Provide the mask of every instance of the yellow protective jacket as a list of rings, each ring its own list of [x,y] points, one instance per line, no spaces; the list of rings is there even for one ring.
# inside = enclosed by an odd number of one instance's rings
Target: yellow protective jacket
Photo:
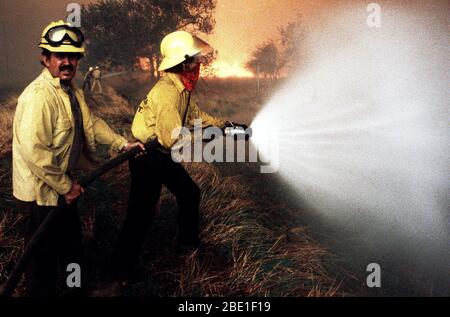
[[[225,124],[225,121],[211,116],[200,110],[197,105],[194,94],[191,96],[188,110],[188,92],[181,81],[179,75],[172,73],[167,73],[164,77],[159,80],[151,90],[147,96],[141,103],[135,115],[132,125],[132,133],[135,138],[144,143],[156,138],[161,145],[169,150],[175,143],[177,139],[172,138],[172,130],[186,126],[192,129],[195,119],[202,119],[202,127],[214,126],[221,127]],[[187,110],[186,123],[182,122]]]
[[[20,200],[30,202],[35,201],[40,206],[57,206],[58,195],[64,195],[70,191],[72,184],[70,177],[66,174],[74,135],[74,122],[69,97],[63,90],[60,84],[59,78],[53,78],[50,72],[45,67],[41,74],[29,85],[25,89],[19,97],[13,125],[13,195]],[[96,143],[107,144],[118,150],[124,146],[127,140],[119,135],[115,134],[107,124],[90,112],[81,90],[74,87],[74,91],[82,113],[85,139],[84,154],[92,155],[96,148]]]

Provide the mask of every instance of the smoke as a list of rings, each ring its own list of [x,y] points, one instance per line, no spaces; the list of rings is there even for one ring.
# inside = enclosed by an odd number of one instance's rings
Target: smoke
[[[69,3],[88,4],[95,0],[61,0],[57,1],[51,0],[22,0],[18,1],[0,0],[0,41],[1,45],[0,58],[0,93],[3,88],[17,88],[24,87],[32,80],[38,76],[42,68],[39,61],[41,50],[38,45],[42,31],[46,25],[52,21],[65,20],[67,15],[66,9]]]
[[[281,88],[260,112],[252,124],[254,140],[259,149],[266,140],[258,136],[273,130],[278,136],[279,176],[294,189],[300,199],[308,204],[328,223],[344,228],[345,232],[371,253],[388,253],[420,267],[427,273],[434,274],[435,270],[443,270],[447,280],[449,260],[448,169],[450,161],[448,147],[448,100],[449,66],[447,46],[447,12],[446,7],[428,9],[426,7],[405,9],[383,5],[382,28],[369,28],[366,23],[367,12],[364,5],[355,5],[334,10],[333,15],[311,27],[302,47],[305,57],[304,66],[293,79]],[[261,153],[270,157],[273,153]]]

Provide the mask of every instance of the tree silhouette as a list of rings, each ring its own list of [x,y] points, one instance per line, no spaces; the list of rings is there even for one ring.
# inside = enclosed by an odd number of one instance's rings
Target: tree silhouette
[[[283,27],[279,27],[279,33],[281,40],[280,40],[283,53],[282,54],[281,58],[283,66],[287,71],[292,71],[298,68],[302,60],[302,43],[304,39],[304,33],[305,33],[302,22],[302,18],[300,15],[295,22],[290,22]]]
[[[246,68],[255,74],[259,72],[261,75],[275,79],[279,77],[280,73],[287,74],[294,71],[300,67],[302,60],[302,43],[305,35],[301,16],[299,16],[296,21],[287,23],[286,25],[278,28],[278,33],[277,40],[271,39],[258,46],[253,52],[246,64]]]
[[[178,29],[185,29],[194,33],[199,32],[210,33],[215,25],[213,16],[216,6],[216,0],[101,0],[95,3],[82,7],[82,27],[87,39],[87,50],[86,59],[88,65],[102,64],[108,66],[122,66],[126,68],[132,68],[136,63],[137,57],[147,57],[151,60],[156,59],[158,67],[159,61],[159,44],[165,35]],[[149,72],[153,75],[154,69]]]
[[[255,51],[252,53],[251,58],[246,64],[246,68],[255,74],[258,72],[263,75],[268,77],[272,79],[278,78],[280,70],[283,66],[280,60],[280,56],[279,51],[273,40],[270,40],[257,47]]]

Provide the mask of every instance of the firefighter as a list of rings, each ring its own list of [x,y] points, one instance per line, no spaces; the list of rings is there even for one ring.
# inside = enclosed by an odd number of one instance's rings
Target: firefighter
[[[75,76],[78,64],[85,50],[83,46],[83,35],[80,30],[61,20],[49,24],[43,31],[39,46],[42,50],[41,63],[44,67],[42,73],[30,84],[25,89],[19,97],[13,124],[13,195],[18,201],[19,206],[29,220],[25,230],[26,245],[47,214],[65,201],[65,209],[47,233],[30,264],[26,274],[27,294],[31,296],[56,296],[57,261],[61,262],[63,273],[69,263],[77,263],[83,268],[81,227],[77,209],[77,198],[85,191],[72,176],[84,157],[89,157],[94,153],[97,143],[106,144],[117,150],[129,150],[137,146],[143,148],[142,144],[135,142],[131,143],[113,131],[106,123],[91,112],[86,103],[82,90],[74,86],[72,81]]]
[[[82,89],[84,92],[86,86],[88,87],[88,91],[92,90],[91,89],[91,85],[93,74],[94,68],[91,66],[88,71],[85,75],[83,84]]]
[[[152,145],[145,155],[130,160],[131,185],[128,210],[113,258],[114,268],[113,272],[122,277],[132,276],[138,267],[137,263],[144,241],[146,234],[151,226],[156,207],[160,198],[163,183],[176,198],[178,207],[178,233],[177,237],[178,249],[182,251],[188,250],[198,247],[200,243],[198,223],[199,217],[200,190],[180,163],[173,161],[171,155],[171,149],[178,139],[172,137],[172,132],[184,126],[191,128],[195,119],[202,119],[202,127],[214,126],[222,128],[229,125],[227,121],[211,116],[200,110],[193,93],[199,77],[202,53],[208,44],[184,31],[177,31],[166,36],[161,43],[161,52],[163,59],[158,71],[164,71],[165,75],[158,81],[141,103],[135,115],[132,125],[133,136],[142,143],[151,141]],[[247,128],[246,124],[237,125]]]
[[[102,93],[101,76],[101,71],[99,67],[100,66],[96,66],[92,73],[93,77],[93,82],[91,90],[93,92],[95,87],[98,86],[99,92]]]

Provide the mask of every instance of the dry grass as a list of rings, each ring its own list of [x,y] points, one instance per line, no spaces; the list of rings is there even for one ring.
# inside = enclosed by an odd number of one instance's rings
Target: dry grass
[[[24,242],[23,236],[21,234],[24,224],[24,216],[21,214],[16,212],[11,209],[6,209],[2,207],[0,213],[0,284],[4,283],[7,276],[12,269],[16,260],[22,253]],[[23,293],[24,289],[23,283],[20,283],[16,289],[15,295],[19,295]]]
[[[5,274],[11,270],[15,259],[20,255],[23,247],[23,239],[18,229],[23,225],[23,215],[13,211],[12,207],[13,201],[11,194],[11,173],[10,160],[12,144],[12,128],[15,110],[17,103],[17,97],[10,97],[1,102],[0,107],[0,198],[0,284],[5,280]]]
[[[116,94],[113,88],[105,85],[103,94],[96,93],[87,95],[87,101],[95,110],[98,114],[104,118],[106,117],[112,125],[119,125],[123,124],[128,123],[128,128],[132,120],[134,114],[134,110],[129,106],[128,102],[121,97]]]
[[[202,202],[201,206],[203,229],[201,235],[202,241],[207,243],[206,249],[195,252],[186,257],[176,274],[178,285],[173,294],[177,296],[326,296],[343,295],[336,280],[328,274],[323,264],[331,259],[325,249],[313,241],[301,227],[286,231],[283,227],[277,233],[263,226],[260,220],[269,214],[256,202],[250,200],[240,177],[222,177],[214,166],[202,163],[187,165],[189,173],[202,189]],[[280,208],[278,216],[283,217],[284,212]]]
[[[12,141],[12,128],[15,110],[17,103],[17,98],[13,97],[10,97],[4,101],[0,105],[0,157],[5,155],[11,151]]]
[[[302,227],[270,229],[263,224],[275,213],[280,217],[290,217],[283,205],[268,204],[262,199],[256,202],[247,191],[244,177],[224,177],[215,166],[202,163],[186,164],[187,170],[202,190],[201,215],[201,237],[204,247],[183,256],[175,255],[174,248],[163,246],[166,242],[170,245],[173,240],[173,226],[166,227],[166,223],[171,223],[174,219],[175,200],[165,189],[161,201],[161,209],[156,218],[151,237],[144,249],[144,255],[150,250],[154,257],[144,261],[147,279],[130,287],[129,294],[141,296],[151,295],[162,296],[343,296],[347,293],[339,287],[343,277],[336,277],[328,268],[333,259],[326,249],[314,241]],[[126,209],[129,179],[127,165],[125,164],[100,180],[98,184],[93,186],[82,202],[82,221],[88,257],[108,264],[108,253],[114,244]],[[21,231],[23,216],[15,212],[10,192],[10,174],[0,180],[1,189],[0,202],[1,210],[0,217],[0,282],[3,282],[21,252],[23,242]],[[106,94],[95,94],[87,99],[93,110],[123,134],[129,136],[129,128],[134,111],[130,105],[109,87],[105,87]],[[1,130],[3,143],[1,154],[0,176],[10,170],[11,125],[15,103],[13,98],[0,108]],[[104,273],[96,261],[97,268],[92,271],[93,280],[101,280]],[[20,287],[16,295],[23,294]],[[102,293],[107,296],[114,294]]]

